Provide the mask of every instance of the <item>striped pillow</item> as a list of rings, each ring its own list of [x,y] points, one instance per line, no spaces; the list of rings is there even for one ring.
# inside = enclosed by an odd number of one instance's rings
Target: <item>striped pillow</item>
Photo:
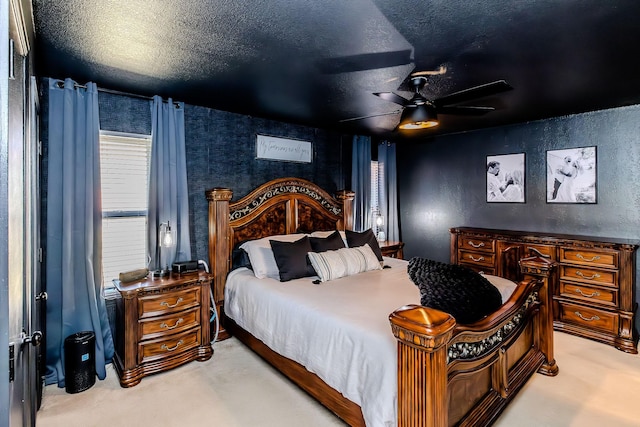
[[[371,270],[382,269],[381,265],[375,254],[369,245],[365,244],[364,246],[321,252],[322,253],[309,252],[308,257],[321,282],[325,282],[331,280]]]

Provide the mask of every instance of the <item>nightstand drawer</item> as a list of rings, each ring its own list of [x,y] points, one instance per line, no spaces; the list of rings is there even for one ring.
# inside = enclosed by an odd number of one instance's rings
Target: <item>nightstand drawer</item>
[[[566,279],[573,280],[585,283],[592,283],[616,288],[618,287],[617,272],[605,270],[570,266],[566,265],[560,265],[560,279]]]
[[[618,330],[618,314],[585,306],[569,304],[571,303],[560,302],[560,320],[567,323],[571,323],[589,329],[600,330],[612,334],[617,334]]]
[[[567,262],[577,264],[587,265],[595,267],[601,266],[602,267],[608,267],[615,268],[618,264],[618,252],[612,252],[593,250],[584,250],[577,248],[568,248],[562,247],[560,250],[560,262]]]
[[[495,255],[492,253],[470,252],[471,251],[460,250],[458,253],[459,263],[466,265],[473,266],[481,266],[485,267],[494,268],[494,263]]]
[[[173,292],[147,296],[139,298],[139,319],[150,317],[181,311],[190,308],[199,306],[200,300],[200,287],[192,287],[187,289]]]
[[[465,236],[458,236],[458,248],[461,250],[467,249],[467,250],[487,252],[493,252],[495,249],[495,240],[488,238],[481,238]]]
[[[144,319],[140,321],[140,340],[156,338],[155,337],[169,333],[175,333],[183,331],[199,325],[200,313],[200,308],[197,307],[192,309],[164,316]]]
[[[172,335],[170,337],[153,341],[147,341],[139,343],[138,356],[140,364],[159,359],[174,356],[189,350],[198,346],[200,342],[199,338],[200,332],[200,328],[198,327],[182,334]]]
[[[560,296],[587,301],[594,304],[616,307],[618,303],[617,292],[613,290],[593,287],[585,284],[579,284],[561,281],[560,284]]]

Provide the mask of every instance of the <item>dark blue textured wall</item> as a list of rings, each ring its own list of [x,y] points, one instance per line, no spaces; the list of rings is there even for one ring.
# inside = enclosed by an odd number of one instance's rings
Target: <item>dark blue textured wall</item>
[[[190,105],[185,105],[185,141],[187,158],[192,258],[208,260],[208,208],[205,191],[214,187],[225,187],[234,190],[234,200],[248,193],[257,186],[271,179],[290,176],[301,177],[316,183],[331,193],[344,188],[346,184],[343,164],[350,164],[350,138],[341,134],[308,127],[267,120]],[[99,96],[101,129],[124,132],[150,134],[151,130],[150,100],[101,92]],[[257,133],[275,136],[311,141],[314,153],[313,162],[309,164],[256,159],[255,142]]]
[[[640,106],[631,106],[467,133],[438,137],[418,143],[399,143],[398,148],[399,193],[402,237],[405,242],[405,257],[422,256],[448,262],[450,248],[449,227],[466,226],[544,232],[551,232],[640,240]],[[546,204],[546,150],[570,148],[597,145],[597,205]],[[486,156],[525,152],[526,162],[526,204],[486,203]]]

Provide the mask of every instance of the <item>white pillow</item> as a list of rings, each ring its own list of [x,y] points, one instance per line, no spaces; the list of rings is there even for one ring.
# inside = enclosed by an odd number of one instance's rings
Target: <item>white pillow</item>
[[[369,245],[365,244],[364,246],[349,248],[344,248],[337,250],[321,252],[322,253],[309,252],[308,256],[321,282],[327,281],[371,270],[378,270],[382,268],[375,254]]]
[[[289,242],[293,242],[305,236],[305,234],[289,234],[285,235],[276,235],[254,240],[247,241],[240,245],[240,248],[246,251],[249,257],[254,274],[258,278],[262,279],[267,277],[279,280],[279,271],[269,240],[273,240]]]

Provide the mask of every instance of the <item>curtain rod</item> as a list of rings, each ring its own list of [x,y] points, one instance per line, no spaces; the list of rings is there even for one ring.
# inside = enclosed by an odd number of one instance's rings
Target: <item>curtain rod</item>
[[[142,95],[124,92],[115,90],[102,88],[98,87],[97,91],[101,92],[117,95],[137,98],[147,100],[153,100],[153,97]],[[65,84],[64,81],[59,80],[56,83],[57,87],[63,89]],[[82,85],[74,82],[74,88],[81,88],[86,89],[86,85]],[[174,106],[180,107],[179,102],[174,102]],[[166,103],[167,101],[162,100]]]

